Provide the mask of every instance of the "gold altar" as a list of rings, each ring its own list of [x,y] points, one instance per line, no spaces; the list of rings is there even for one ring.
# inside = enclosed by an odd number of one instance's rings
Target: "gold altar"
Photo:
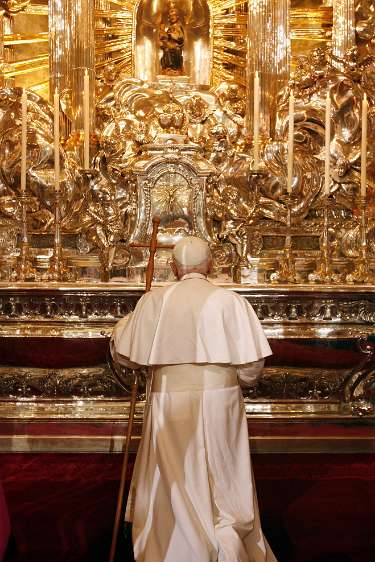
[[[127,373],[118,373],[106,355],[110,331],[115,321],[133,308],[142,291],[148,251],[132,246],[149,240],[153,215],[161,216],[160,243],[170,245],[185,235],[198,235],[209,242],[215,261],[212,280],[241,293],[252,303],[273,343],[274,360],[267,365],[263,382],[247,396],[247,412],[260,416],[305,416],[350,418],[354,415],[374,415],[374,267],[375,93],[374,8],[371,0],[94,0],[0,0],[0,415],[11,418],[107,418],[122,416],[127,399]],[[365,196],[361,190],[361,110],[364,93],[368,98],[367,177]],[[21,88],[27,88],[26,191],[21,190]],[[291,189],[288,193],[288,100],[294,91],[294,154]],[[155,284],[171,281],[170,250],[159,250],[156,261]],[[261,85],[259,105],[259,166],[254,154],[254,76],[257,71]],[[54,148],[54,91],[59,93],[59,144],[60,180],[56,188]],[[326,99],[330,99],[329,192],[324,191]],[[88,77],[89,142],[84,133],[84,72]],[[89,167],[83,164],[85,141],[89,144]]]

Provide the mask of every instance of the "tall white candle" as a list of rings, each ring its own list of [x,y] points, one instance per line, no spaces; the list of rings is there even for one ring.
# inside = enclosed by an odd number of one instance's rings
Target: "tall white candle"
[[[84,80],[83,105],[83,112],[84,134],[84,169],[89,169],[90,165],[90,155],[89,151],[90,145],[90,106],[89,102],[90,96],[90,80],[87,68],[85,69]]]
[[[20,188],[22,192],[26,192],[26,174],[27,170],[26,168],[27,164],[26,160],[27,156],[27,95],[24,87],[21,98],[21,183]]]
[[[362,129],[361,142],[361,186],[360,193],[362,197],[366,197],[366,181],[367,175],[366,171],[367,165],[367,123],[368,105],[367,96],[365,92],[362,102],[362,121],[361,125]]]
[[[59,108],[59,96],[57,87],[54,94],[54,159],[55,181],[55,190],[58,192],[60,189],[60,128],[59,117],[60,113]]]
[[[292,192],[293,168],[293,161],[294,139],[294,94],[291,90],[289,100],[289,119],[288,142],[288,153],[287,176],[287,190],[289,194]]]
[[[259,128],[260,106],[260,84],[258,71],[256,71],[254,78],[254,115],[253,117],[254,121],[253,125],[254,125],[253,135],[254,155],[254,169],[258,169],[259,165]]]
[[[324,179],[325,183],[324,192],[326,195],[330,195],[330,151],[331,129],[331,101],[329,92],[327,92],[326,99],[325,124],[325,174]]]

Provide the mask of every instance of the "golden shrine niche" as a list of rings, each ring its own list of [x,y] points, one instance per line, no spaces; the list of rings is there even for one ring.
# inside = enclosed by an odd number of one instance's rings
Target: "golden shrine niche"
[[[212,30],[209,3],[205,0],[166,2],[160,1],[151,3],[146,0],[142,0],[136,4],[134,17],[135,21],[133,57],[134,74],[136,78],[150,82],[156,82],[158,75],[168,74],[168,69],[162,69],[159,47],[165,45],[165,50],[173,50],[173,45],[183,52],[181,68],[169,70],[170,74],[185,76],[185,81],[201,85],[210,84],[211,74],[212,44]],[[172,41],[172,47],[167,45],[171,42],[168,31],[171,26],[170,17],[176,19],[174,37]],[[179,25],[182,31],[178,38],[178,29]]]

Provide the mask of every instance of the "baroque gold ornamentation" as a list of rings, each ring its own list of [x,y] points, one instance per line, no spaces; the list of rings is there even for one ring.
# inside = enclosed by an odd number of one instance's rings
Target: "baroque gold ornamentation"
[[[223,271],[239,284],[244,269],[254,275],[256,287],[234,286],[255,308],[268,337],[301,345],[327,340],[329,346],[372,336],[375,313],[373,288],[361,285],[373,279],[375,240],[374,194],[375,92],[373,15],[366,2],[357,1],[355,20],[352,0],[335,0],[334,5],[310,10],[311,22],[304,32],[296,23],[300,15],[286,0],[176,0],[172,1],[96,0],[94,12],[90,1],[50,0],[49,5],[1,0],[0,5],[0,69],[2,84],[15,79],[45,90],[31,79],[49,63],[46,51],[17,60],[17,45],[49,45],[52,91],[59,86],[62,106],[61,191],[57,200],[54,193],[53,117],[51,106],[34,92],[28,92],[27,194],[20,195],[20,88],[3,88],[0,92],[0,229],[4,246],[12,238],[10,251],[0,250],[0,275],[9,281],[9,272],[16,271],[15,237],[18,230],[22,235],[18,286],[0,286],[1,338],[35,338],[68,340],[109,338],[114,322],[133,309],[139,297],[141,276],[130,286],[132,270],[142,271],[147,255],[140,245],[148,240],[153,214],[161,215],[160,242],[170,244],[186,234],[196,234],[210,241],[218,282]],[[297,406],[276,405],[290,416],[302,403],[336,414],[366,414],[374,412],[374,373],[372,361],[352,371],[281,367],[269,367],[261,384],[251,392],[250,410],[257,401],[292,400]],[[120,400],[123,407],[130,373],[108,363],[93,368],[49,371],[0,369],[0,392],[31,400],[60,396],[84,409],[91,398]],[[365,92],[369,99],[368,198],[358,203],[360,160],[360,103]],[[85,67],[89,69],[91,89],[91,170],[82,170],[80,159],[82,143],[82,78]],[[257,69],[261,79],[261,172],[252,174],[252,78]],[[287,102],[291,87],[296,97],[293,194],[286,198]],[[328,206],[322,184],[324,153],[324,111],[327,91],[332,101],[331,177]],[[99,267],[103,284],[76,284],[66,271],[79,261]],[[13,25],[18,10],[49,18],[52,27],[18,31]],[[322,46],[296,60],[294,75],[289,77],[290,37],[295,44],[306,38]],[[289,286],[270,287],[259,283],[268,282],[284,247],[278,279]],[[113,263],[120,264],[128,289],[110,282]],[[160,250],[155,269],[167,271],[169,254]],[[55,248],[42,273],[38,255]],[[318,260],[314,278],[321,286],[302,285]],[[37,263],[42,282],[26,283]],[[326,48],[333,13],[332,51]]]
[[[291,288],[279,287],[267,292],[264,288],[236,288],[253,306],[271,340],[300,346],[321,345],[335,346],[340,339],[349,344],[352,351],[357,352],[355,340],[359,340],[361,348],[358,353],[359,364],[354,370],[342,367],[322,368],[277,366],[267,368],[262,380],[249,394],[252,404],[259,400],[291,400],[296,402],[295,407],[302,401],[307,402],[312,412],[314,403],[335,402],[338,414],[345,406],[355,414],[372,413],[374,405],[374,381],[373,362],[366,350],[373,344],[366,343],[367,336],[372,336],[375,316],[374,290],[343,286],[335,288],[299,286]],[[28,345],[28,338],[43,338],[46,348],[57,337],[61,347],[80,339],[102,340],[109,337],[114,323],[135,307],[136,301],[141,297],[142,291],[107,284],[100,287],[68,286],[44,283],[33,287],[0,287],[0,310],[3,321],[0,327],[1,339],[18,336],[20,346]],[[131,376],[126,370],[111,370],[110,365],[99,364],[89,368],[83,367],[56,369],[24,368],[4,366],[0,367],[0,396],[11,396],[15,400],[30,399],[62,398],[72,400],[125,399]],[[361,362],[361,352],[366,362]],[[81,357],[81,347],[77,352]]]
[[[28,232],[50,232],[54,219],[54,167],[53,144],[53,116],[51,106],[35,93],[28,92],[27,175],[28,215],[27,213]],[[2,132],[0,138],[0,218],[5,217],[17,219],[17,206],[15,202],[19,194],[19,189],[21,166],[20,150],[21,144],[21,108],[20,99],[22,91],[20,88],[5,88],[0,90],[0,128]],[[77,166],[73,160],[68,157],[63,149],[61,149],[62,176],[61,187],[62,196],[61,213],[64,216],[70,200],[74,197],[76,186]]]
[[[24,10],[29,6],[30,2],[30,0],[0,0],[0,9],[3,9],[6,13],[8,15],[14,15]]]
[[[242,40],[251,16],[244,3],[236,0],[203,2],[204,8],[193,13],[195,4],[179,0],[162,6],[156,2],[150,9],[145,2],[121,1],[118,8],[110,10],[106,21],[105,6],[99,2],[95,16],[98,38],[97,126],[91,140],[93,170],[89,178],[79,171],[80,132],[74,129],[80,118],[76,110],[80,105],[78,98],[64,98],[65,115],[66,131],[71,125],[73,132],[62,151],[63,179],[61,202],[61,226],[63,235],[84,236],[101,261],[102,279],[108,278],[117,246],[142,236],[147,237],[150,213],[157,208],[163,212],[165,220],[163,236],[176,236],[195,231],[209,240],[218,255],[225,256],[233,268],[246,267],[255,255],[264,256],[266,231],[280,238],[308,233],[317,240],[326,222],[322,207],[322,184],[325,94],[330,93],[333,110],[333,119],[330,232],[333,246],[332,259],[344,261],[357,255],[361,247],[355,204],[359,178],[360,99],[365,91],[370,99],[369,119],[373,121],[374,75],[370,36],[359,24],[358,33],[362,32],[361,45],[338,50],[314,49],[310,55],[298,60],[295,75],[278,97],[274,138],[263,138],[262,150],[264,175],[256,180],[251,177],[251,141],[247,127],[247,96],[249,92],[244,63],[246,50]],[[212,42],[213,87],[194,85],[194,76],[153,76],[160,82],[152,83],[129,77],[128,55],[136,52],[137,29],[159,16],[156,34],[167,21],[171,9],[185,31],[200,22]],[[29,94],[30,124],[28,186],[29,204],[27,222],[30,233],[47,234],[53,231],[52,115],[49,106],[34,94]],[[7,124],[13,114],[19,120],[19,90],[4,89],[0,100],[2,129],[5,133],[0,139],[0,165],[1,179],[0,212],[3,221],[16,220],[19,170],[19,128],[10,129]],[[292,86],[296,97],[295,128],[295,176],[293,180],[293,200],[289,209],[285,202],[287,99]],[[261,22],[266,5],[272,10],[273,21],[283,22],[282,40],[287,39],[286,4],[265,0],[254,5]],[[370,258],[374,249],[373,221],[370,209],[366,237]],[[373,150],[369,149],[369,200],[373,189]],[[108,53],[125,49],[117,59],[104,64]],[[282,76],[288,63],[288,46],[284,44]],[[140,167],[152,163],[148,177],[139,175]],[[93,53],[91,43],[86,65],[93,71]],[[313,260],[317,255],[300,253],[297,247],[295,256]],[[344,1],[335,3],[335,10],[350,8]],[[369,126],[369,148],[373,143],[374,127]],[[366,14],[359,10],[357,21],[366,21]],[[176,165],[179,157],[184,158],[184,171]],[[278,38],[271,34],[272,49],[277,45]],[[157,161],[168,168],[163,176]],[[285,260],[290,264],[292,251],[290,247]],[[85,30],[85,42],[91,32]],[[225,74],[230,80],[222,82]],[[215,177],[215,185],[208,180]],[[292,224],[288,227],[288,213]]]
[[[111,371],[107,365],[99,365],[94,367],[74,369],[74,368],[67,369],[16,368],[0,366],[1,379],[0,386],[0,397],[15,398],[44,398],[70,398],[74,396],[78,398],[121,397],[124,393],[117,383]]]
[[[249,158],[238,154],[243,138],[244,106],[241,102],[245,92],[236,85],[224,84],[203,97],[193,90],[191,94],[185,90],[181,93],[160,89],[154,90],[141,82],[124,79],[118,82],[112,94],[104,96],[99,102],[102,119],[100,140],[108,167],[112,169],[131,170],[133,175],[145,175],[145,170],[158,162],[155,155],[159,154],[160,164],[165,171],[162,175],[155,171],[154,179],[143,180],[139,184],[138,204],[142,209],[139,216],[147,216],[151,209],[150,205],[157,206],[159,214],[178,216],[180,212],[176,206],[176,195],[182,188],[181,210],[189,204],[184,198],[194,175],[170,161],[171,156],[186,154],[186,165],[195,171],[197,186],[201,183],[199,176],[210,176],[216,169],[220,178],[220,196],[224,201],[227,196],[233,201],[228,216],[223,218],[228,226],[228,218],[236,223],[237,234],[233,231],[230,239],[236,238],[238,246],[244,242],[238,239],[247,234],[241,228],[254,210],[255,199],[248,190]],[[208,238],[208,229],[214,235],[212,227],[208,224],[204,227],[204,214],[206,209],[210,220],[216,213],[201,201],[204,191],[201,187],[194,198],[202,208],[203,214],[189,211],[187,218],[194,231]],[[147,233],[136,230],[130,238],[132,242]],[[123,135],[114,141],[113,130],[123,131]],[[235,207],[240,193],[242,206],[236,212]],[[200,224],[195,231],[193,226],[199,215]]]
[[[105,330],[104,335],[109,337],[111,327],[119,319],[133,310],[142,293],[138,286],[122,288],[117,283],[90,286],[65,283],[59,289],[55,284],[46,282],[9,287],[0,284],[0,310],[4,322],[0,326],[0,336],[5,337],[19,334],[28,337],[36,334],[40,337],[84,337],[100,337],[100,331]],[[315,338],[324,333],[326,338],[358,338],[361,331],[365,334],[372,333],[375,320],[374,288],[357,286],[339,285],[329,288],[323,285],[313,287],[309,284],[304,286],[276,287],[267,292],[264,286],[237,288],[253,307],[262,322],[268,336],[274,338]]]
[[[103,278],[108,276],[108,266],[113,260],[116,244],[121,240],[130,240],[135,227],[137,210],[140,204],[138,181],[134,174],[135,168],[157,153],[151,146],[163,146],[177,155],[182,147],[197,163],[203,156],[208,176],[216,175],[216,188],[208,185],[201,217],[214,245],[221,242],[233,244],[238,261],[244,267],[249,257],[249,233],[261,228],[263,221],[271,219],[275,226],[286,224],[287,208],[284,202],[286,161],[286,102],[288,90],[281,97],[277,125],[277,139],[265,142],[263,155],[266,172],[255,184],[250,175],[251,157],[247,152],[247,138],[244,129],[244,91],[238,85],[224,84],[203,95],[186,87],[182,90],[154,89],[140,81],[115,75],[108,73],[108,84],[115,86],[107,90],[102,79],[100,90],[104,95],[98,100],[97,154],[94,159],[95,170],[90,181],[77,171],[79,167],[74,143],[68,144],[62,154],[63,173],[61,223],[63,232],[74,233],[86,232],[88,241],[98,250],[102,262]],[[336,107],[332,157],[333,163],[331,190],[334,207],[351,209],[358,186],[358,116],[361,93],[371,82],[364,78],[371,69],[370,58],[361,58],[361,79],[346,68],[357,55],[352,49],[344,61],[344,72],[333,67],[331,54],[316,49],[311,55],[312,68],[309,76],[303,63],[293,82],[296,98],[295,171],[293,197],[290,212],[296,226],[312,212],[319,213],[323,196],[321,186],[323,123],[325,91],[329,80],[332,102]],[[51,136],[52,118],[49,108],[39,97],[32,93],[29,97],[30,127],[29,158],[33,163],[28,172],[31,202],[28,220],[30,232],[50,232],[53,222],[53,169]],[[2,99],[5,134],[0,140],[2,148],[19,144],[19,130],[6,129],[8,116],[19,109],[19,90],[4,89]],[[4,218],[9,215],[10,205],[17,195],[16,180],[19,169],[19,152],[13,151],[14,165],[9,168],[9,158],[3,162],[3,179],[5,190],[1,200]],[[346,218],[336,230],[337,247],[345,254],[352,251],[356,237],[351,235]],[[317,234],[323,222],[310,223]],[[349,146],[345,140],[349,134],[354,140]],[[147,212],[147,206],[141,207],[140,216]]]
[[[373,359],[374,353],[374,346],[367,342],[367,340],[360,340],[360,347],[363,354],[365,354],[365,359],[361,361],[360,365],[351,371],[345,378],[344,384],[342,385],[341,394],[345,403],[349,404],[353,413],[361,416],[366,415],[373,414],[375,410],[375,371]]]

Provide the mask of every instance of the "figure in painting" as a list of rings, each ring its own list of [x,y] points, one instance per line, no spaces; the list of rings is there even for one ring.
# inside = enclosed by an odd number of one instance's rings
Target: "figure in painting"
[[[163,24],[160,27],[159,37],[160,47],[163,53],[160,61],[162,72],[163,74],[174,75],[179,75],[183,74],[183,51],[185,39],[184,36],[184,29],[173,1],[169,3],[168,21],[170,22],[167,25]]]

